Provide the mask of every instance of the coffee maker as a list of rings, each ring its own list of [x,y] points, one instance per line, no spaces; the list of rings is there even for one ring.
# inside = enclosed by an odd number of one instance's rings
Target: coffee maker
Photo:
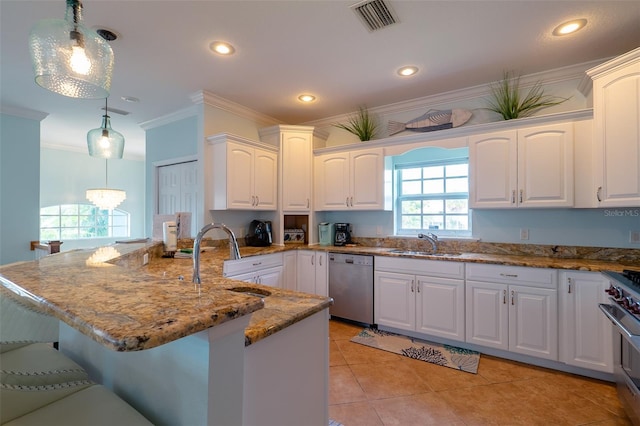
[[[351,223],[335,223],[334,226],[335,231],[334,246],[343,246],[347,244],[352,244],[351,237]]]

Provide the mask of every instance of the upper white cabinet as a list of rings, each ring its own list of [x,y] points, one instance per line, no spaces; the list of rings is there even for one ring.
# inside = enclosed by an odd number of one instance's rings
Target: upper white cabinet
[[[561,123],[478,135],[469,136],[470,194],[470,203],[472,208],[555,207],[573,207],[573,139],[573,123]]]
[[[374,148],[323,154],[316,156],[315,162],[316,170],[315,180],[316,184],[316,210],[384,210],[384,156],[381,148]]]
[[[594,163],[595,183],[594,193],[599,207],[623,207],[640,206],[640,47],[622,56],[587,71],[587,73],[593,80],[594,128]]]
[[[313,127],[305,126],[289,126],[279,125],[260,129],[261,140],[280,147],[281,190],[282,210],[286,212],[307,212],[311,210],[313,180],[313,159],[312,155],[313,137]]]
[[[607,302],[607,296],[605,291],[609,286],[609,281],[601,273],[581,271],[562,271],[560,275],[560,361],[576,366],[609,373],[613,372],[613,352],[611,347],[612,335],[611,323],[598,308],[598,304]]]
[[[212,156],[213,180],[210,209],[215,210],[233,209],[250,210],[277,210],[277,151],[275,147],[253,141],[233,135],[218,135],[207,139],[213,145]]]

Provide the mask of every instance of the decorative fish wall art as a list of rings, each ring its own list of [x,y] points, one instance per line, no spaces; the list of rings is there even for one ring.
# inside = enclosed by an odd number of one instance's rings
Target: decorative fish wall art
[[[405,123],[394,121],[388,121],[388,136],[407,130],[418,132],[427,132],[458,127],[467,122],[472,117],[472,112],[465,109],[450,109],[448,110],[430,110],[423,115]]]

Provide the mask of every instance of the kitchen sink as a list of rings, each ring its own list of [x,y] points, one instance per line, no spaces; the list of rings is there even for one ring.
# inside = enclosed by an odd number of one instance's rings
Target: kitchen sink
[[[244,286],[242,287],[235,287],[228,289],[235,292],[243,293],[251,296],[263,298],[264,297],[270,296],[272,293],[269,291],[260,288]]]
[[[435,253],[424,251],[418,251],[399,249],[393,249],[388,252],[391,253],[412,256],[416,256],[443,257],[458,256],[458,253]]]

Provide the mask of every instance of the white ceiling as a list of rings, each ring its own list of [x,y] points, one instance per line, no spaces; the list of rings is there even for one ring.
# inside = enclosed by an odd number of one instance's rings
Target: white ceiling
[[[87,27],[112,29],[121,36],[111,43],[116,59],[109,106],[132,113],[126,117],[111,113],[112,127],[125,135],[125,158],[144,156],[144,133],[139,124],[191,106],[190,95],[203,89],[289,124],[298,124],[355,111],[359,105],[375,107],[500,80],[504,70],[514,70],[524,75],[618,55],[640,46],[640,1],[423,1],[387,0],[400,23],[370,33],[350,8],[358,0],[220,1],[148,1],[84,0],[84,20]],[[48,113],[41,126],[42,144],[86,148],[86,132],[100,125],[104,101],[70,99],[47,91],[34,84],[27,43],[29,31],[39,19],[64,17],[65,1],[0,0],[0,105],[5,108],[24,108]],[[560,22],[585,17],[589,24],[576,34],[554,38],[550,33]],[[208,47],[213,40],[226,40],[234,45],[237,53],[230,57],[215,56]],[[400,78],[395,72],[402,65],[417,65],[421,71],[413,78]],[[317,102],[302,106],[295,98],[304,91],[317,95]],[[139,97],[140,103],[128,103],[120,99],[124,96]]]

